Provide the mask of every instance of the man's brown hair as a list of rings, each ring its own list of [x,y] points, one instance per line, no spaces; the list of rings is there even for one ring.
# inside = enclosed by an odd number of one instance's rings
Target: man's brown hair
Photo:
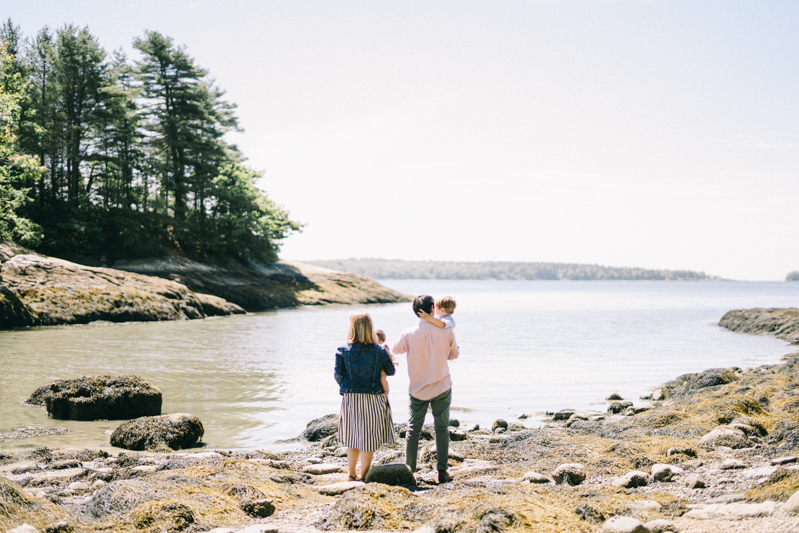
[[[456,307],[456,301],[451,296],[445,296],[435,301],[435,305],[439,308],[445,310],[448,314],[452,314]]]

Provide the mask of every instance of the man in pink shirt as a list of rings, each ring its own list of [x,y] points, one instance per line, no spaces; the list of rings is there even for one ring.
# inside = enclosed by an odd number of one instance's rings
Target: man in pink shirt
[[[459,352],[452,328],[441,329],[421,318],[417,325],[402,332],[392,349],[394,354],[407,354],[407,367],[410,380],[409,391],[409,404],[410,416],[406,438],[406,463],[415,472],[418,453],[418,443],[428,406],[432,409],[435,424],[437,465],[439,482],[444,484],[452,479],[448,474],[449,416],[452,383],[447,361],[458,358]],[[430,315],[433,311],[434,299],[428,295],[420,295],[413,302],[414,314],[419,318],[421,309]]]

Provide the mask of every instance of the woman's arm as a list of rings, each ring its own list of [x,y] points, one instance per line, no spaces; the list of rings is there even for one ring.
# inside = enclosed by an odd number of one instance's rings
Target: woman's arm
[[[334,376],[338,384],[341,385],[343,382],[345,374],[345,366],[344,366],[342,350],[340,349],[336,352],[336,356],[334,372]]]
[[[381,358],[381,367],[384,372],[389,376],[394,375],[396,371],[394,363],[388,351],[382,346],[378,346]]]

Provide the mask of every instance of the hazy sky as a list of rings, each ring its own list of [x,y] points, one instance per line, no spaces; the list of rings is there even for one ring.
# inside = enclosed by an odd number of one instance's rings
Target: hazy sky
[[[261,186],[307,228],[286,240],[281,257],[291,259],[367,257],[450,260],[550,261],[700,270],[735,279],[783,279],[799,262],[799,2],[758,0],[386,1],[75,1],[3,1],[1,11],[30,36],[43,26],[87,25],[105,48],[131,50],[130,41],[148,28],[168,34],[213,74],[238,106],[244,133],[234,137],[254,167],[266,172]]]

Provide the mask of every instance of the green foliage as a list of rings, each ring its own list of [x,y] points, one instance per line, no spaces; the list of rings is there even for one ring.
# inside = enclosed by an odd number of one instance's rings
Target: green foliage
[[[142,58],[132,64],[121,50],[108,55],[88,29],[68,25],[53,31],[46,27],[28,41],[10,21],[0,27],[3,42],[2,103],[2,167],[0,171],[0,238],[13,238],[33,247],[42,237],[33,221],[45,228],[39,251],[96,263],[172,251],[202,256],[221,255],[263,262],[276,261],[280,241],[301,227],[254,186],[259,174],[243,166],[243,156],[223,139],[227,132],[238,129],[234,105],[224,100],[225,94],[185,50],[160,33],[148,31],[133,43]]]
[[[17,213],[29,201],[26,186],[38,178],[44,169],[38,166],[32,157],[16,153],[16,136],[13,129],[20,116],[20,103],[25,97],[26,84],[15,67],[15,58],[9,52],[4,43],[0,41],[0,240],[13,240],[28,246],[36,246],[41,238],[39,227],[28,219]]]
[[[310,264],[336,270],[351,272],[375,279],[484,279],[507,280],[706,280],[717,279],[702,272],[661,270],[652,270],[636,268],[578,264],[520,262],[459,262],[437,261],[410,261],[375,259],[346,259],[348,260],[306,261]]]

